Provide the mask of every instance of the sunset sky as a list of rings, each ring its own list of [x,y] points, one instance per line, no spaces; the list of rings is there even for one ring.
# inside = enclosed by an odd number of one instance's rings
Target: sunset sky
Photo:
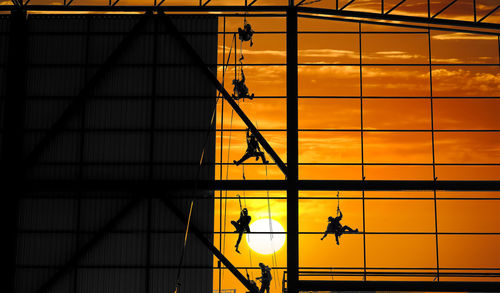
[[[361,70],[360,55],[359,23],[299,18],[299,61],[299,162],[307,164],[299,167],[299,179],[358,180],[362,179],[361,164],[361,93],[363,100],[364,169],[366,180],[433,180],[433,171],[430,73],[427,29],[400,28],[381,25],[361,24]],[[436,30],[431,30],[432,89],[434,120],[435,162],[439,164],[500,164],[500,97],[500,85],[499,36]],[[365,192],[366,264],[368,268],[416,268],[411,272],[436,272],[417,268],[436,268],[436,247],[433,191],[416,192]],[[244,70],[249,90],[258,98],[239,103],[242,108],[286,163],[286,53],[285,22],[283,18],[248,18],[255,31],[254,46],[243,44]],[[299,266],[304,270],[313,268],[327,272],[334,268],[363,268],[363,234],[342,236],[338,247],[332,234],[320,242],[321,234],[326,228],[328,216],[335,216],[337,206],[336,191],[320,192],[300,192],[299,215],[299,238]],[[498,233],[500,228],[500,202],[496,200],[441,200],[437,201],[437,230],[441,233]],[[446,234],[438,237],[440,268],[500,268],[500,235],[460,235]],[[245,124],[235,115],[231,121],[231,108],[225,102],[222,122],[220,101],[218,115],[218,130],[223,126],[223,163],[239,159],[246,151]],[[462,165],[436,166],[436,177],[440,180],[500,180],[500,166]],[[244,239],[240,246],[241,256],[234,251],[237,234],[226,234],[224,253],[236,267],[257,266],[260,261],[274,267],[272,258],[250,251]],[[340,192],[340,205],[344,215],[343,224],[363,230],[362,192]],[[234,230],[229,222],[238,218],[240,209],[237,194],[244,198],[241,192],[228,192],[227,208],[216,199],[215,231],[219,233],[219,208],[226,209],[226,232]],[[266,167],[251,159],[244,169],[246,179],[285,179],[280,170],[274,164]],[[268,218],[267,192],[246,192],[244,197],[253,220]],[[286,231],[286,192],[269,192],[272,218],[282,223]],[[464,197],[499,198],[500,192],[437,192],[437,198],[460,198]],[[471,1],[459,1],[443,17],[467,20]],[[223,165],[222,179],[242,179],[243,167]],[[245,290],[227,270],[223,276],[221,289]],[[398,13],[411,9],[414,15],[422,14],[425,1],[408,1]],[[233,32],[244,23],[242,18],[226,18],[226,32]],[[234,54],[226,71],[225,86],[232,93]],[[276,270],[271,291],[280,293],[283,270]],[[276,253],[278,267],[286,267],[286,246]],[[354,1],[365,4],[366,11],[380,9],[380,1]],[[219,38],[219,63],[223,62],[223,40]],[[226,59],[231,45],[232,33],[226,36]],[[216,161],[220,162],[220,132],[218,132]],[[214,272],[214,289],[218,289],[219,275]],[[369,280],[399,280],[403,279],[368,277]],[[335,277],[335,279],[359,280],[363,277]],[[485,1],[481,7],[494,6],[494,1]],[[395,165],[389,166],[384,163],[413,164],[409,166]],[[253,279],[259,275],[259,270],[251,270]],[[386,1],[387,8],[400,1]],[[223,31],[223,18],[219,19],[219,30]],[[489,21],[499,20],[498,12]],[[408,235],[403,232],[417,232],[422,234]],[[219,239],[216,233],[215,244],[219,247]],[[416,279],[432,281],[433,277]],[[218,77],[222,82],[222,66]],[[441,9],[437,3],[434,13]],[[360,69],[363,83],[360,87]],[[239,55],[241,43],[237,41]],[[217,166],[216,179],[220,176]]]

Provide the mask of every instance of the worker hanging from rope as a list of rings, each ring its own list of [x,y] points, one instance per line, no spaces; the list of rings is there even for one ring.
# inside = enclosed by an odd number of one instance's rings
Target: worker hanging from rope
[[[234,231],[239,233],[238,238],[238,239],[235,246],[236,250],[236,252],[241,253],[238,249],[242,238],[243,233],[250,233],[250,231],[249,224],[251,220],[251,216],[248,215],[248,210],[245,208],[243,208],[240,213],[240,218],[236,221],[231,221],[231,224],[235,227],[236,231]]]
[[[251,26],[246,20],[246,16],[245,16],[243,28],[238,28],[238,32],[239,38],[242,42],[249,41],[250,41],[250,45],[252,48],[253,44],[253,40],[252,39],[254,32]]]
[[[259,263],[259,267],[261,268],[261,277],[257,277],[256,279],[261,281],[261,287],[259,291],[259,293],[264,293],[265,290],[268,293],[270,292],[270,285],[272,278],[272,276],[270,272],[271,270],[272,269],[262,263]]]
[[[341,222],[343,216],[340,208],[339,191],[337,194],[338,199],[337,214],[336,218],[330,217],[332,216],[328,217],[328,222],[329,222],[326,230],[324,233],[323,237],[320,239],[322,240],[329,234],[335,234],[336,242],[338,246],[339,244],[339,237],[344,234],[348,232],[349,233],[358,233],[358,229],[353,230],[353,229],[348,226],[342,226],[342,224],[340,224],[340,220]]]
[[[243,67],[241,65],[241,79],[237,78],[233,80],[234,89],[233,90],[234,92],[232,96],[234,100],[244,99],[247,98],[252,100],[254,98],[254,94],[249,95],[249,91],[247,86],[245,84],[245,76],[243,71]]]
[[[246,152],[243,156],[239,161],[233,160],[234,164],[237,166],[239,165],[248,159],[252,157],[255,157],[257,162],[260,156],[261,159],[264,164],[268,164],[270,162],[266,160],[264,152],[261,151],[257,139],[253,133],[251,133],[250,129],[247,129],[246,135],[247,143],[247,148]]]

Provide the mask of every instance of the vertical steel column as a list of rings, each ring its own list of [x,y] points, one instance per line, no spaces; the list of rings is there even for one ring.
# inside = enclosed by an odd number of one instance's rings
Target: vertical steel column
[[[290,0],[287,11],[286,22],[286,56],[287,66],[286,70],[287,82],[287,179],[287,230],[288,228],[287,256],[288,292],[293,293],[298,292],[298,260],[299,256],[298,215],[299,211],[298,204],[298,58],[297,21],[297,9],[294,5],[294,1]]]
[[[441,280],[440,279],[439,260],[438,232],[437,207],[436,182],[437,178],[436,175],[435,152],[434,126],[433,103],[433,96],[432,73],[432,68],[431,45],[431,35],[429,27],[428,29],[428,43],[429,65],[430,94],[431,128],[432,150],[433,173],[434,189],[433,187],[434,199],[434,205],[435,227],[435,236],[436,258],[436,265],[437,281]]]
[[[17,243],[17,233],[19,198],[23,195],[19,187],[23,185],[24,173],[24,166],[21,162],[23,157],[24,131],[26,100],[25,78],[27,63],[26,53],[27,39],[27,29],[26,12],[22,10],[12,10],[10,17],[10,28],[8,62],[6,76],[6,80],[0,82],[6,82],[6,91],[4,115],[4,126],[1,163],[0,166],[2,172],[1,176],[4,190],[12,190],[3,195],[5,201],[2,205],[2,211],[7,220],[6,226],[7,228],[7,249],[4,249],[4,267],[7,267],[7,274],[6,279],[8,283],[5,292],[14,292],[15,284],[16,259]]]
[[[219,180],[223,180],[223,148],[224,119],[224,99],[221,99],[221,115],[220,150]],[[223,35],[222,33],[223,41],[222,68],[222,85],[224,88],[225,78],[225,67],[226,33],[225,35],[226,29],[226,18],[224,15],[223,20]],[[223,231],[222,230],[222,199],[223,193],[222,188],[219,192],[219,232]],[[221,291],[222,283],[221,267],[221,263],[222,262],[218,261],[218,288],[219,292]],[[222,234],[219,233],[219,250],[223,252],[222,243]]]

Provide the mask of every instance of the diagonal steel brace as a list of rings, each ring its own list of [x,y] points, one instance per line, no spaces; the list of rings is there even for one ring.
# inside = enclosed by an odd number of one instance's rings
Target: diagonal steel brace
[[[184,50],[189,55],[210,81],[214,84],[217,89],[240,117],[247,126],[252,132],[262,146],[275,162],[284,174],[287,177],[287,168],[285,164],[250,120],[218,80],[214,74],[205,63],[196,51],[177,29],[169,17],[160,10],[159,13],[162,17],[161,18],[167,26],[168,30],[179,43]]]
[[[258,293],[258,288],[242,275],[234,265],[213,245],[193,223],[190,223],[189,232],[193,234],[197,238],[211,251],[213,255],[215,255],[246,288],[252,293]],[[183,224],[187,225],[187,217],[168,199],[164,197],[159,198],[165,205]]]

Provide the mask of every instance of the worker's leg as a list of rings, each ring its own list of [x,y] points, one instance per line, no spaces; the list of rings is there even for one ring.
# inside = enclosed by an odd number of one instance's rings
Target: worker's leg
[[[354,230],[348,226],[343,226],[342,231],[341,229],[341,234],[345,233],[346,231],[349,232],[358,232],[358,229]]]
[[[236,252],[240,253],[238,249],[239,247],[239,245],[241,241],[243,233],[243,231],[239,231],[239,234],[236,245],[235,244]]]
[[[266,283],[268,282],[262,281],[261,287],[259,291],[259,293],[264,293],[264,292],[266,289]]]
[[[256,155],[256,161],[257,161],[259,157],[260,157],[263,163],[266,164],[270,162],[266,161],[265,155],[264,152],[257,152]]]
[[[328,231],[325,231],[325,232],[322,238],[320,239],[323,240],[327,235],[328,233],[329,235]]]
[[[237,240],[236,247],[238,247],[241,241],[243,233],[243,231],[239,231],[239,235]]]
[[[338,246],[339,244],[339,238],[340,234],[339,233],[335,233],[336,243]]]
[[[235,232],[239,231],[241,228],[239,224],[235,221],[231,221],[231,224],[235,227],[236,231]]]
[[[247,159],[251,157],[251,154],[247,152],[239,161],[233,161],[236,166],[240,165],[242,163],[247,160]]]

